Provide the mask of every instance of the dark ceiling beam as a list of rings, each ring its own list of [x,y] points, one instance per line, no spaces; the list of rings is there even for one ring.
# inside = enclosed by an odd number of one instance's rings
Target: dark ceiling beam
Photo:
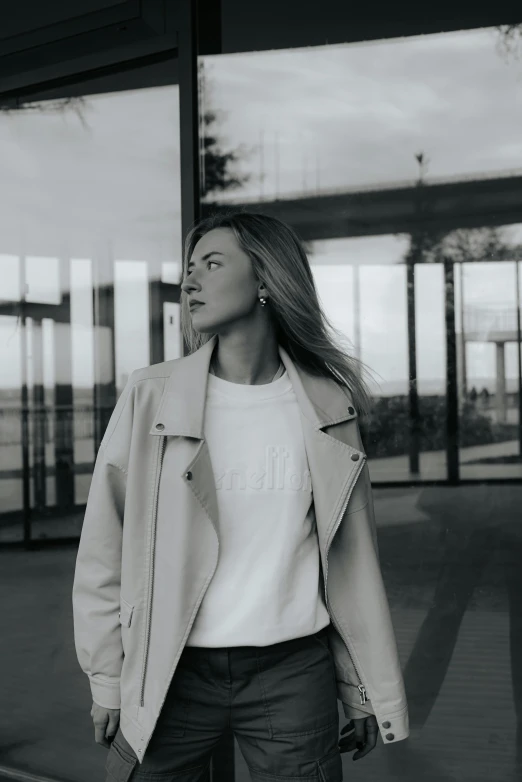
[[[115,2],[88,0],[77,0],[74,4],[53,0],[43,6],[33,0],[18,0],[16,15],[6,15],[0,31],[0,98],[4,103],[15,96],[36,100],[44,99],[40,92],[54,90],[61,97],[71,95],[68,91],[72,83],[105,78],[114,68],[123,71],[137,67],[148,58],[160,60],[176,49],[178,43],[176,18],[177,4],[171,0],[122,0]]]
[[[246,2],[242,0],[226,0],[223,4],[223,52],[228,53],[347,43],[437,33],[518,23],[522,21],[522,13],[516,4],[502,0],[493,4],[470,3],[466,0],[456,0],[452,4],[436,3],[391,3],[387,0],[368,3],[352,3],[345,0],[290,0],[265,0],[261,3]]]
[[[18,0],[4,16],[0,30],[0,100],[42,100],[178,83],[177,69],[164,60],[177,54],[180,0],[75,0],[74,4],[61,0],[49,0],[45,5],[35,0]],[[260,3],[231,0],[196,0],[200,23],[199,54],[208,55],[348,43],[511,24],[521,21],[522,14],[514,4],[500,1],[488,6],[455,0],[448,12],[442,3],[418,6],[377,3],[355,6],[345,0],[264,0]]]

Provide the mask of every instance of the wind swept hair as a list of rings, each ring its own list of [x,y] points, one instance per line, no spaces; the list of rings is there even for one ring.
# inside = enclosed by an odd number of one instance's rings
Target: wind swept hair
[[[209,231],[219,228],[231,229],[239,245],[250,258],[256,278],[264,284],[269,294],[267,310],[273,318],[277,340],[294,362],[313,375],[329,378],[348,391],[359,413],[368,416],[371,406],[371,396],[364,378],[369,372],[363,363],[334,343],[334,334],[340,343],[347,340],[330,322],[323,310],[318,297],[309,261],[302,241],[290,226],[272,216],[244,211],[231,210],[214,214],[199,221],[189,232],[185,241],[183,268],[183,278],[197,242]],[[191,354],[212,338],[212,334],[198,332],[193,328],[186,294],[181,292],[181,329],[188,350]]]

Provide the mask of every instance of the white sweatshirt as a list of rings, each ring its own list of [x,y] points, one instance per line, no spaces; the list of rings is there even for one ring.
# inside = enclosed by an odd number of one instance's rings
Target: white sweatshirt
[[[301,424],[301,413],[287,371],[280,378],[264,385],[247,385],[232,383],[210,374],[207,392],[204,429],[216,483],[218,506],[219,557],[216,571],[203,600],[187,642],[188,646],[216,647],[265,646],[317,632],[330,623],[320,583],[320,560],[310,476]]]

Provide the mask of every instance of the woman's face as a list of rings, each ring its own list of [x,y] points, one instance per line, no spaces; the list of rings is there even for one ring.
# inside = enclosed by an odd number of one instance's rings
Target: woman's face
[[[220,333],[237,324],[242,320],[251,316],[258,303],[258,294],[259,282],[255,278],[250,258],[239,246],[231,229],[227,228],[217,228],[204,235],[195,246],[182,287],[187,296],[189,304],[194,299],[203,303],[191,309],[192,327],[199,332]]]

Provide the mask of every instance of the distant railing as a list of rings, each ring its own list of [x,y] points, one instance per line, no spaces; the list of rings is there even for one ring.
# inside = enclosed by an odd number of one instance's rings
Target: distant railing
[[[517,332],[517,311],[515,307],[498,305],[493,305],[485,307],[471,306],[465,308],[464,315],[464,331],[468,333],[513,332]]]
[[[20,445],[22,441],[22,416],[26,412],[28,421],[30,441],[34,438],[37,432],[44,444],[54,443],[59,447],[73,440],[86,440],[93,439],[95,435],[95,412],[100,411],[105,421],[109,420],[113,407],[107,406],[96,408],[92,406],[63,406],[22,407],[0,408],[0,447]]]

